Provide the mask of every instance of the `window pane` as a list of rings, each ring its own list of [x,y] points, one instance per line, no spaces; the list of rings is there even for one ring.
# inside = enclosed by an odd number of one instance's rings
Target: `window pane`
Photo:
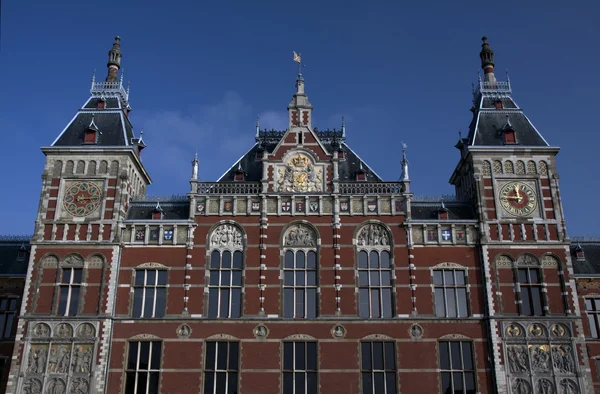
[[[456,270],[455,272],[456,284],[459,285],[464,285],[466,284],[465,271],[460,270]]]
[[[444,370],[449,370],[450,368],[449,346],[449,342],[440,342],[439,344],[440,360],[440,368]]]
[[[317,284],[317,282],[316,271],[308,271],[307,274],[307,280],[306,285],[311,286],[316,286]]]
[[[235,286],[241,286],[242,284],[242,271],[233,271],[232,274],[232,285]]]
[[[210,372],[205,374],[205,388],[204,393],[207,394],[213,394],[214,392],[214,373]]]
[[[156,270],[147,270],[146,273],[146,285],[150,285],[152,286],[156,284]]]
[[[450,342],[451,359],[452,363],[452,369],[454,370],[458,370],[462,369],[461,351],[460,346],[460,342]]]
[[[71,297],[69,311],[69,315],[72,316],[76,315],[78,312],[79,290],[80,290],[79,286],[73,286],[71,290]]]
[[[220,267],[220,252],[215,250],[211,253],[210,266],[211,269],[219,269]]]
[[[161,349],[161,342],[155,341],[157,342],[152,342],[152,350],[151,365],[151,369],[156,370],[160,369]]]
[[[208,370],[214,370],[215,366],[215,357],[216,343],[214,342],[207,342],[206,345],[206,364],[205,369]]]
[[[383,307],[382,316],[385,317],[391,318],[392,316],[392,290],[388,288],[384,289],[382,289],[382,303]]]
[[[7,299],[2,299],[0,303],[0,310],[5,310],[7,309],[8,301]]]
[[[137,359],[138,347],[139,342],[130,342],[129,345],[129,352],[127,365],[127,369],[131,370],[135,370],[136,368]]]
[[[305,294],[304,290],[296,290],[295,293],[296,293],[295,308],[296,309],[294,317],[304,317],[304,301]]]
[[[444,278],[445,284],[446,286],[455,284],[454,277],[454,272],[451,270],[445,270],[444,273]]]
[[[463,342],[461,343],[462,347],[462,353],[464,369],[467,370],[473,370],[473,364],[471,348],[471,343],[469,342]]]
[[[358,272],[359,276],[359,286],[368,286],[368,279],[369,271],[365,270],[361,270]]]
[[[391,271],[382,271],[381,274],[381,285],[386,286],[390,286],[391,284]]]
[[[374,373],[374,381],[375,393],[377,394],[381,393],[385,393],[385,374],[384,372]]]
[[[522,310],[522,314],[527,315],[531,315],[532,313],[530,299],[529,288],[527,287],[521,287]]]
[[[316,289],[312,288],[314,289],[308,289],[306,290],[307,300],[307,306],[306,304],[307,313],[306,317],[309,318],[315,318],[317,314],[316,312],[317,310],[317,293]]]
[[[363,392],[363,394],[373,394],[373,383],[372,376],[370,372],[368,372],[362,374]]]
[[[153,315],[155,288],[145,288],[145,299],[143,315],[145,317],[152,317]]]
[[[371,343],[369,342],[364,342],[362,343],[361,344],[361,366],[362,370],[371,370]]]
[[[166,288],[157,288],[156,291],[156,300],[155,317],[162,317],[165,315],[166,303]]]
[[[14,311],[16,311],[17,307],[17,305],[18,299],[11,299],[10,302],[9,310]]]
[[[294,268],[294,255],[292,251],[287,251],[285,255],[284,266],[284,268]]]
[[[528,281],[527,274],[527,270],[525,269],[520,269],[519,268],[518,273],[519,282],[523,283],[527,283]]]
[[[238,394],[237,387],[238,377],[237,379],[238,374],[230,372],[228,378],[228,394]]]
[[[61,286],[60,291],[59,305],[58,314],[61,315],[65,315],[66,313],[66,307],[68,298],[69,288],[68,286]]]
[[[218,316],[218,307],[219,299],[218,295],[219,291],[217,288],[213,288],[209,289],[209,302],[208,317],[213,317],[213,318]]]
[[[291,288],[285,288],[284,291],[284,317],[287,318],[293,318],[294,316],[294,290]]]
[[[310,371],[316,371],[317,369],[317,344],[314,342],[308,342],[307,345],[307,350],[306,361],[307,359],[306,369]]]
[[[434,273],[434,284],[441,285],[443,285],[443,275],[441,270],[435,270]]]
[[[227,375],[226,372],[217,372],[216,375],[216,393],[219,394],[221,393],[226,394],[226,388],[227,378],[226,380]]]
[[[294,284],[294,272],[296,272],[291,270],[287,270],[285,271],[284,272],[284,285],[289,286],[293,286]]]
[[[235,251],[233,255],[233,268],[236,269],[242,269],[243,265],[243,257],[242,252],[239,251]]]
[[[542,309],[542,300],[541,291],[539,287],[532,287],[531,291],[532,295],[532,301],[535,315],[541,315],[543,314]]]
[[[220,306],[219,317],[229,317],[229,311],[230,301],[229,296],[230,298],[230,293],[229,289],[221,289],[220,298]]]
[[[167,284],[167,271],[165,270],[159,270],[158,273],[158,279],[157,284],[163,286]]]
[[[226,342],[217,342],[217,370],[227,370],[228,343]]]
[[[136,394],[135,391],[135,379],[136,377],[135,372],[127,372],[126,375],[126,379],[125,394]]]
[[[231,267],[231,252],[227,251],[224,251],[222,254],[222,267],[220,268],[225,268],[230,269]]]
[[[381,342],[373,342],[373,369],[376,370],[383,370],[383,343]]]
[[[447,317],[457,317],[456,301],[455,296],[455,290],[452,288],[445,290],[446,300],[447,313]]]
[[[369,264],[370,268],[379,268],[379,255],[376,251],[372,251],[369,256]]]
[[[317,373],[312,372],[314,373],[308,373],[307,376],[307,393],[310,394],[317,394],[318,390],[317,389]]]
[[[309,251],[307,254],[307,268],[310,269],[316,269],[316,253],[313,251]]]
[[[296,271],[296,286],[304,286],[305,284],[305,271],[303,270],[299,271]]]
[[[380,306],[380,296],[379,289],[375,289],[371,290],[371,303],[372,317],[381,317]]]
[[[153,372],[155,373],[150,373],[150,380],[148,390],[148,394],[158,394],[159,378],[159,373],[157,372]]]
[[[362,288],[360,289],[359,290],[359,316],[365,318],[371,317],[370,316],[369,292],[369,288]]]
[[[387,389],[386,394],[395,394],[396,392],[396,373],[394,372],[387,372],[386,375],[386,387]]]
[[[223,269],[219,272],[221,272],[221,286],[228,286],[230,285],[231,277],[231,271]]]
[[[306,365],[305,354],[305,347],[306,343],[304,342],[295,342],[294,345],[295,354],[294,361],[295,370],[304,370]]]
[[[450,373],[445,372],[441,374],[442,382],[442,394],[452,394],[451,375]]]
[[[239,350],[239,343],[235,342],[230,342],[229,345],[230,354],[229,355],[229,370],[233,370],[236,371],[238,370]]]
[[[595,310],[600,310],[600,298],[597,298],[593,299],[595,307]]]
[[[81,283],[82,281],[82,276],[83,270],[81,269],[74,269],[73,272],[74,270],[73,275],[74,273],[73,283]]]
[[[138,372],[137,387],[136,394],[139,393],[146,393],[147,384],[147,380],[148,376],[147,372]]]
[[[385,251],[382,251],[380,256],[381,260],[381,267],[384,268],[390,268],[390,257],[389,252]]]
[[[219,277],[220,271],[218,270],[211,270],[210,273],[209,281],[209,285],[214,286],[218,286],[219,284]]]
[[[71,276],[71,271],[73,270],[68,268],[63,270],[63,283],[72,283],[70,282]]]
[[[134,291],[134,296],[133,313],[133,317],[141,317],[142,315],[142,304],[143,288],[135,288]]]
[[[597,338],[598,337],[598,333],[595,322],[595,315],[590,314],[588,315],[588,319],[590,330],[591,335],[593,338]]]
[[[140,352],[138,368],[140,370],[148,370],[149,366],[150,350],[150,342],[140,342]]]
[[[458,312],[458,316],[462,317],[466,317],[468,316],[467,307],[467,296],[466,289],[464,288],[458,288],[457,291]]]
[[[380,285],[379,276],[379,271],[370,271],[370,285],[373,286],[378,286]]]
[[[291,372],[287,372],[289,373],[284,373],[283,380],[283,394],[294,394],[293,383],[293,373]]]
[[[474,394],[476,393],[475,386],[475,378],[474,373],[468,372],[470,373],[465,373],[465,386],[466,394]]]
[[[14,313],[8,313],[6,317],[6,323],[4,331],[4,338],[10,338],[12,330],[14,318]],[[0,328],[1,330],[1,325]]]
[[[453,377],[454,393],[461,394],[463,394],[464,385],[463,382],[463,374],[460,372],[455,372],[454,374],[453,372]]]
[[[586,310],[590,311],[593,310],[593,306],[592,301],[591,299],[585,299],[585,304]]]
[[[295,375],[294,383],[295,389],[295,393],[305,393],[305,373],[300,372],[296,372]]]
[[[445,317],[446,315],[445,305],[444,294],[444,289],[442,288],[435,288],[435,302],[436,316],[441,317]]]
[[[293,370],[293,343],[291,342],[284,342],[283,347],[284,354],[283,361],[283,369],[286,370]]]
[[[358,267],[361,268],[368,268],[368,256],[366,252],[365,251],[361,251],[359,254],[358,259]]]
[[[531,283],[539,283],[538,271],[535,269],[530,269],[529,271]]]
[[[231,318],[239,318],[241,315],[241,289],[239,288],[235,288],[231,290]]]
[[[296,268],[305,268],[305,253],[302,251],[298,251],[296,254]]]
[[[387,342],[384,344],[385,358],[385,370],[394,370],[395,368],[395,360],[394,343],[392,342]]]

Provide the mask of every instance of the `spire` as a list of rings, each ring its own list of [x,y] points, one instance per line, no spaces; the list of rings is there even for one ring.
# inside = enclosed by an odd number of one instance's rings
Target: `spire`
[[[403,156],[401,163],[402,167],[401,181],[410,181],[409,177],[408,166],[409,162],[407,158],[406,152],[407,144],[403,142],[402,144],[402,148]]]
[[[259,136],[260,127],[259,124],[259,115],[257,115],[256,120],[256,132],[255,137],[258,138]]]
[[[192,179],[194,180],[198,180],[198,171],[199,163],[197,149],[193,160],[192,163],[193,168],[192,173]]]
[[[345,124],[345,120],[343,115],[342,117],[342,128],[341,126],[342,133],[342,137],[345,137],[346,135]]]
[[[481,66],[484,71],[484,82],[497,82],[494,73],[494,52],[490,47],[487,41],[487,37],[483,36],[482,39],[483,43],[482,45],[482,49],[480,53],[480,58],[482,63]]]
[[[305,92],[304,79],[301,72],[301,68],[302,66],[300,54],[294,53],[294,61],[299,64],[299,70],[295,85],[296,91],[291,102],[288,106],[289,118],[289,128],[301,126],[311,127],[312,115],[312,107]]]
[[[120,67],[121,60],[122,54],[120,50],[120,37],[116,35],[115,40],[112,48],[108,53],[108,61],[107,65],[108,69],[108,74],[106,78],[105,82],[118,82],[117,74]]]

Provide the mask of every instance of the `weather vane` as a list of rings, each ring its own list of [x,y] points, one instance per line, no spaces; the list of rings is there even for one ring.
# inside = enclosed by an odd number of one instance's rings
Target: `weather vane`
[[[298,63],[299,65],[299,75],[303,74],[302,73],[302,67],[306,66],[303,64],[302,63],[301,58],[301,54],[294,51],[293,52],[293,61]]]

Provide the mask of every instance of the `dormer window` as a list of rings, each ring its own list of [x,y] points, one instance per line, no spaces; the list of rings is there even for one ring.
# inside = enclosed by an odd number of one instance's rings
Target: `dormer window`
[[[513,129],[509,129],[503,131],[504,144],[516,144],[516,137],[515,132]]]
[[[19,250],[17,256],[17,260],[21,261],[26,259],[28,250],[27,249],[25,245],[22,245]]]
[[[104,109],[106,104],[106,100],[104,98],[100,98],[98,101],[97,106],[98,109]]]
[[[84,144],[96,144],[99,132],[99,130],[95,123],[94,118],[92,115],[92,119],[90,123],[85,131],[84,136]]]
[[[447,209],[442,200],[442,204],[441,207],[438,211],[438,220],[448,220],[449,218],[449,210]]]
[[[579,261],[584,261],[585,259],[584,251],[582,247],[578,245],[575,250],[576,258]]]
[[[164,214],[164,212],[158,201],[157,204],[153,211],[152,212],[152,220],[160,220],[163,218]]]
[[[494,104],[495,104],[495,108],[498,109],[502,109],[504,108],[503,103],[503,101],[499,99],[497,99]]]
[[[356,180],[359,181],[366,181],[366,172],[363,168],[362,166],[362,162],[361,161],[359,170],[356,173]]]
[[[234,181],[244,181],[245,179],[245,173],[241,166],[241,161],[239,164],[238,162],[238,167],[235,172],[234,175]]]

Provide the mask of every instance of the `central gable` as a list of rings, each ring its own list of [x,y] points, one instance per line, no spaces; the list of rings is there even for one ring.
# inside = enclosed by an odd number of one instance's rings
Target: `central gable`
[[[290,193],[322,192],[325,190],[324,175],[326,173],[327,163],[318,163],[310,151],[303,149],[295,149],[287,152],[279,163],[270,163],[273,167],[273,186],[275,192]]]

